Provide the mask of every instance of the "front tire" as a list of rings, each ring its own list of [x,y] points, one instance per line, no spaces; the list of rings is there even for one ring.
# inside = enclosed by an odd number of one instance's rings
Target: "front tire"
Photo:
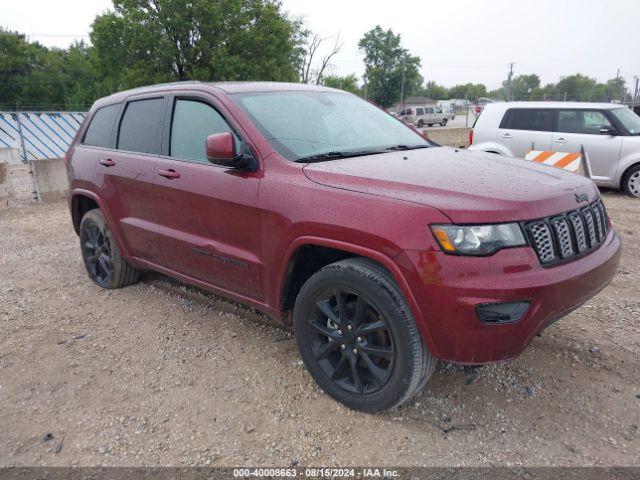
[[[622,190],[628,195],[636,198],[640,198],[640,164],[630,169],[624,176],[622,183]]]
[[[441,125],[443,127],[445,127],[447,125],[448,121],[445,117],[443,120],[442,118]]]
[[[419,120],[417,125],[419,128],[423,128],[424,126],[425,125],[423,120]]]
[[[306,282],[298,295],[294,309],[294,328],[297,345],[305,365],[316,382],[327,394],[352,409],[368,412],[380,411],[396,407],[407,401],[419,391],[433,372],[436,362],[423,343],[414,320],[402,294],[389,273],[377,263],[362,257],[341,261],[324,267]]]
[[[116,244],[100,210],[95,209],[86,213],[82,219],[80,226],[80,245],[85,266],[92,281],[104,289],[114,289],[124,287],[135,283],[139,277],[139,271],[124,260]]]

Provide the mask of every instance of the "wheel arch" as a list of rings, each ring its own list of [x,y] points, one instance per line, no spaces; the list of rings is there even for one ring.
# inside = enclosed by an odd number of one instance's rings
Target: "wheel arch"
[[[400,289],[415,319],[424,342],[431,351],[435,351],[434,343],[427,329],[417,302],[405,277],[393,258],[370,248],[337,240],[314,237],[301,237],[292,242],[285,256],[281,273],[279,277],[278,288],[276,296],[284,323],[290,325],[292,321],[292,312],[296,297],[305,281],[321,268],[327,265],[347,258],[362,257],[374,261],[388,271]],[[315,253],[320,249],[325,249],[326,255],[322,260],[315,264],[307,265],[303,264],[306,255]]]
[[[513,156],[513,154],[509,151],[500,145],[496,143],[488,142],[478,143],[478,144],[474,143],[469,149],[471,151],[476,151],[501,155],[508,156]]]
[[[102,199],[92,191],[81,189],[75,189],[69,193],[69,202],[74,230],[78,234],[82,218],[87,211],[96,208],[100,209],[115,241],[124,258],[128,260],[129,256],[124,244],[121,239],[119,230],[115,226],[108,209]]]
[[[626,166],[622,166],[621,170],[621,174],[618,182],[618,186],[620,190],[624,191],[624,182],[628,173],[634,168],[640,166],[640,158],[637,157],[630,160]]]
[[[74,231],[79,234],[80,226],[83,216],[89,211],[98,208],[102,210],[98,198],[90,192],[78,191],[74,191],[71,196],[70,201],[70,207]]]

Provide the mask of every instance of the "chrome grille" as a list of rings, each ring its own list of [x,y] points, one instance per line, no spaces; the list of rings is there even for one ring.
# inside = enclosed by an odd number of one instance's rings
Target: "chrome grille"
[[[592,211],[588,209],[586,209],[581,212],[586,221],[589,237],[590,245],[596,245],[597,241],[595,223]]]
[[[583,254],[598,247],[607,235],[608,225],[605,209],[600,199],[587,207],[549,218],[525,223],[524,225],[532,245],[538,256],[541,263],[547,265],[570,259]]]
[[[545,222],[530,224],[529,228],[535,247],[541,262],[544,263],[548,263],[553,262],[556,258],[555,248],[553,243],[551,231],[547,223]]]
[[[589,247],[587,241],[587,234],[585,230],[584,222],[582,216],[577,212],[572,212],[569,216],[574,231],[576,236],[577,243],[578,253],[582,253],[586,251]]]
[[[595,205],[591,207],[591,209],[595,218],[597,237],[598,237],[598,241],[601,241],[604,237],[604,231],[602,219],[602,216],[599,209],[596,205]]]
[[[551,221],[557,240],[560,254],[563,259],[569,258],[575,255],[574,249],[568,222],[566,218],[560,217],[561,218],[556,218]]]

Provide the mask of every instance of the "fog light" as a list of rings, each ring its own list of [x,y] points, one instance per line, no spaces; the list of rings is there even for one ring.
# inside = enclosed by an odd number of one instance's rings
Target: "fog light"
[[[492,325],[505,324],[509,324],[517,322],[522,319],[530,306],[530,302],[511,302],[507,303],[495,303],[481,304],[476,306],[476,311],[479,318],[483,323]]]

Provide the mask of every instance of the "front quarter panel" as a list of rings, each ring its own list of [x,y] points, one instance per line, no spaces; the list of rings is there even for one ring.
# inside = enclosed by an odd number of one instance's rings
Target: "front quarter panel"
[[[393,270],[393,259],[405,250],[434,251],[438,248],[428,226],[433,223],[450,223],[449,218],[437,210],[414,203],[320,185],[307,179],[302,170],[302,165],[287,162],[275,155],[264,160],[268,166],[268,173],[261,182],[259,200],[263,241],[262,255],[265,263],[265,285],[269,306],[280,309],[281,288],[288,264],[297,247],[306,242],[349,251],[357,255],[373,257]]]

